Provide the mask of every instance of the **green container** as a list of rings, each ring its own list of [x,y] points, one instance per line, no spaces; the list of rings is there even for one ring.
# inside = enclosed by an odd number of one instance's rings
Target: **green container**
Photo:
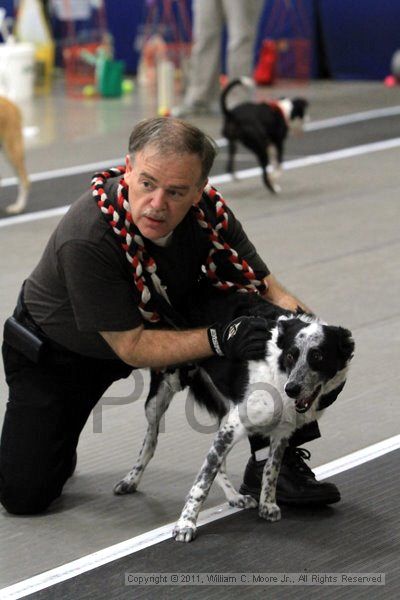
[[[120,97],[123,91],[122,88],[123,78],[125,69],[125,65],[124,61],[119,61],[108,59],[103,59],[98,70],[98,90],[101,95],[105,97]]]

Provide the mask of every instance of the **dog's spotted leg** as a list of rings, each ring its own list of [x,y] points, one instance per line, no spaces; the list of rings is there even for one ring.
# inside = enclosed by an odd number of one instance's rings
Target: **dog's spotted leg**
[[[222,489],[230,506],[242,508],[253,508],[257,507],[258,503],[252,496],[248,495],[244,495],[237,492],[232,483],[228,477],[226,471],[226,459],[224,459],[218,472],[216,476],[216,482]]]
[[[280,509],[276,503],[276,487],[284,452],[287,446],[287,438],[276,439],[271,438],[270,443],[270,452],[269,457],[264,467],[261,491],[259,505],[259,516],[269,521],[278,521],[281,517],[281,513]]]
[[[188,495],[187,500],[177,523],[173,531],[173,535],[176,541],[189,542],[195,538],[197,530],[196,525],[198,515],[202,505],[208,494],[213,481],[224,459],[235,443],[245,435],[246,431],[239,418],[237,409],[233,409],[229,414],[226,422],[219,430],[210,449],[199,473]]]
[[[145,411],[148,422],[148,427],[140,453],[137,461],[130,472],[119,482],[114,486],[114,493],[120,495],[135,492],[138,486],[144,471],[148,463],[154,455],[158,437],[159,423],[163,415],[167,409],[175,393],[181,390],[178,369],[172,373],[151,373],[152,378],[148,397],[146,401]]]

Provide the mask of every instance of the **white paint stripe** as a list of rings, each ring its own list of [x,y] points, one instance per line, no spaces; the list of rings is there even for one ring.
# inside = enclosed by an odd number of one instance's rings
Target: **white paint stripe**
[[[0,228],[9,226],[14,225],[20,225],[21,223],[32,222],[48,218],[59,216],[63,216],[67,211],[70,205],[64,206],[46,210],[23,214],[3,219],[0,220]]]
[[[171,538],[173,523],[163,526],[89,555],[0,590],[0,600],[17,600],[35,592],[42,590],[114,561]],[[356,467],[357,466],[400,448],[400,435],[397,435],[314,469],[315,473],[320,480]],[[214,521],[239,512],[244,509],[232,508],[225,504],[201,512],[198,521],[199,527]]]
[[[389,107],[349,114],[322,120],[305,123],[304,128],[305,132],[326,129],[358,122],[400,115],[400,106],[392,106],[394,107]]]
[[[318,479],[323,479],[356,467],[364,463],[400,448],[400,435],[397,435],[360,450],[321,466],[314,469],[313,470]]]
[[[386,140],[325,153],[317,155],[313,155],[283,162],[282,168],[288,170],[316,165],[379,151],[383,151],[400,146],[400,138],[393,138],[395,139]],[[62,215],[68,210],[69,205],[61,207],[25,214],[4,219],[0,219],[0,228],[16,224],[19,224]],[[254,167],[236,172],[235,177],[240,180],[260,176],[262,170],[258,167]],[[229,174],[226,173],[209,178],[212,185],[230,182],[236,180]],[[107,162],[102,164],[103,169],[115,165],[119,162],[115,160],[112,164]],[[95,168],[101,168],[98,164]]]
[[[400,106],[389,107],[359,112],[321,120],[313,121],[305,123],[303,128],[304,132],[316,131],[350,124],[360,122],[381,118],[400,115]],[[215,141],[218,147],[226,147],[228,143],[224,137]]]
[[[49,587],[116,560],[137,552],[148,547],[162,542],[170,538],[174,523],[170,523],[121,543],[117,544],[61,566],[0,590],[0,600],[16,600]],[[242,510],[222,505],[202,512],[199,517],[198,525],[200,526]]]
[[[331,128],[347,124],[391,116],[395,116],[400,115],[400,106],[389,107],[360,112],[322,120],[305,123],[304,128],[305,132]],[[65,176],[69,176],[87,172],[91,170],[95,171],[101,169],[125,163],[123,157],[111,160],[70,167],[31,174],[29,179],[33,182],[52,179]],[[16,176],[2,179],[1,186],[4,187],[15,185],[18,183]],[[32,136],[37,134],[39,128],[31,127],[24,128],[24,135],[28,136]],[[226,147],[228,142],[225,138],[216,139],[216,143],[218,147]]]
[[[100,162],[87,163],[87,164],[40,172],[31,174],[29,178],[31,182],[35,182],[60,178],[66,176],[72,176],[92,171],[93,173],[99,170],[124,164],[126,159],[120,157],[118,158]],[[1,187],[6,187],[18,184],[18,181],[16,177],[11,177],[5,178],[1,181]]]
[[[284,162],[282,166],[284,170],[288,170],[317,165],[332,161],[339,160],[370,153],[395,148],[400,146],[400,138],[393,138],[395,139],[385,140],[329,152],[317,155],[313,155],[299,158]],[[261,168],[255,167],[236,172],[236,179],[245,179],[261,175]],[[211,178],[210,181],[213,185],[223,183],[234,181],[234,178],[230,175],[225,173]]]

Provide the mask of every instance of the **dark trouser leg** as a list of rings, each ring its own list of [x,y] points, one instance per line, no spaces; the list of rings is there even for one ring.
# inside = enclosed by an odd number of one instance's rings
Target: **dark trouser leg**
[[[8,345],[3,344],[3,356],[7,381],[10,391],[3,426],[0,448],[0,501],[9,512],[16,514],[32,514],[44,511],[54,499],[60,495],[64,484],[70,474],[72,462],[80,434],[94,406],[113,381],[129,375],[131,368],[120,361],[95,360],[57,349],[53,351],[38,364],[33,363]]]
[[[294,432],[289,441],[289,447],[297,447],[320,437],[321,435],[317,421],[313,421]],[[269,438],[260,436],[251,436],[249,440],[252,453],[254,456],[257,451],[267,447],[269,444]]]

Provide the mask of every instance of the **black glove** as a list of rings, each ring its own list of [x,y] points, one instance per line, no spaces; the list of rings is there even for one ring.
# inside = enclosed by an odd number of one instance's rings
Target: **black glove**
[[[230,359],[242,360],[261,359],[265,358],[267,340],[269,339],[268,332],[268,324],[267,320],[261,317],[241,316],[228,323],[217,323],[209,327],[207,331],[210,345],[215,354],[226,357]]]

